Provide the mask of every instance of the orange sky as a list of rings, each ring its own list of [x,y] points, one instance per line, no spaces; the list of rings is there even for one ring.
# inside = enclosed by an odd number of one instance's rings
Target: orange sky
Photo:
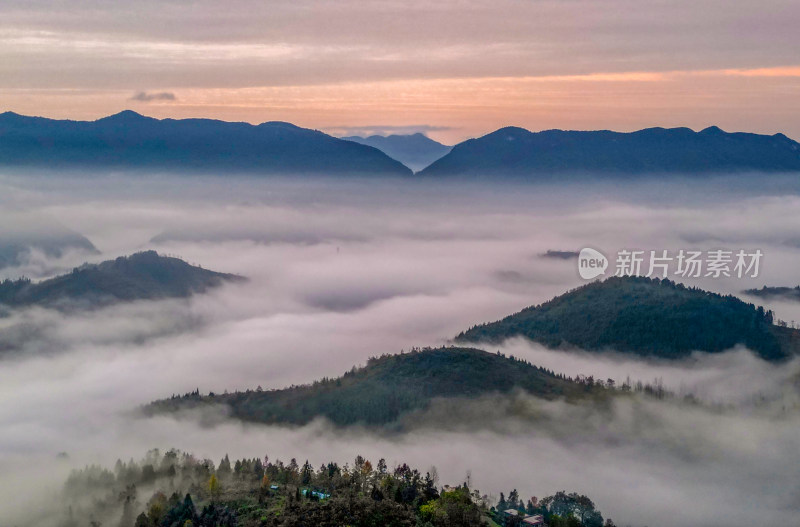
[[[283,120],[337,134],[422,131],[445,143],[454,143],[510,124],[536,130],[552,128],[633,130],[651,126],[703,128],[713,124],[729,131],[781,132],[800,140],[800,39],[798,2],[775,1],[769,7],[742,0],[654,1],[647,10],[633,0],[610,0],[600,3],[583,0],[498,1],[450,0],[439,3],[381,0],[374,2],[307,0],[263,2],[235,0],[225,4],[199,0],[188,10],[185,3],[146,0],[130,5],[79,0],[60,10],[38,2],[11,0],[0,6],[0,110],[59,118],[94,119],[128,108],[153,117],[205,117],[253,122]]]

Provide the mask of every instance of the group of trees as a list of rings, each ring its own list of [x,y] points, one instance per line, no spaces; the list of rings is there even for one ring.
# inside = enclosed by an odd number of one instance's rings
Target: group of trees
[[[553,495],[540,500],[534,496],[526,502],[519,497],[518,491],[514,489],[509,493],[507,499],[502,492],[497,506],[491,509],[496,522],[506,527],[519,527],[523,525],[523,517],[530,515],[542,515],[548,527],[612,527],[616,524],[610,519],[604,521],[601,512],[597,510],[592,500],[584,495],[560,491]],[[507,514],[507,510],[516,510],[518,514]]]
[[[578,526],[595,527],[599,513],[588,498],[560,493],[540,501],[529,502],[526,509],[514,490],[507,500],[501,493],[501,504],[490,508],[491,499],[464,484],[439,490],[435,470],[424,474],[404,463],[391,468],[382,458],[375,464],[359,456],[350,464],[327,463],[315,468],[308,462],[271,460],[267,457],[232,461],[226,455],[219,464],[174,450],[162,453],[154,449],[140,462],[117,462],[114,471],[95,466],[72,472],[65,485],[63,527],[218,527],[313,526],[468,527],[484,526],[491,516],[498,518],[504,508],[544,511],[552,526],[559,527],[559,518],[578,518]]]
[[[479,523],[466,523],[484,514],[469,492],[462,488],[440,497],[433,477],[403,464],[390,469],[382,458],[375,465],[360,456],[351,464],[327,463],[315,469],[308,461],[301,464],[294,459],[287,463],[262,459],[241,459],[232,463],[226,455],[218,465],[207,459],[201,460],[175,450],[162,454],[154,450],[141,462],[118,462],[113,471],[93,466],[72,473],[65,484],[64,495],[68,505],[64,526],[159,527],[199,527],[321,525],[374,525],[415,526],[419,522],[430,527],[454,527]]]
[[[528,360],[499,352],[489,353],[482,350],[452,347],[413,349],[409,352],[370,358],[366,366],[352,369],[339,378],[324,378],[309,384],[281,389],[264,390],[260,387],[254,390],[202,394],[199,389],[151,403],[142,409],[148,415],[219,405],[227,407],[228,414],[239,419],[269,424],[306,424],[316,418],[325,418],[335,425],[344,426],[359,424],[379,428],[396,429],[416,425],[414,410],[426,410],[434,399],[441,403],[449,398],[461,406],[469,399],[486,395],[507,394],[518,388],[541,399],[600,400],[625,393],[637,393],[660,399],[674,398],[676,394],[666,389],[660,378],[647,382],[626,380],[622,382],[582,375],[571,376],[531,364]]]
[[[363,368],[353,368],[338,378],[324,378],[311,384],[276,390],[249,390],[241,392],[202,395],[197,391],[155,402],[145,407],[145,413],[154,414],[214,405],[226,405],[231,415],[243,420],[272,424],[306,424],[320,416],[339,426],[358,424],[377,427],[402,426],[404,417],[416,410],[425,410],[434,399],[453,398],[473,398],[496,393],[508,393],[515,389],[521,389],[535,396],[547,399],[584,397],[592,388],[520,359],[469,348],[443,347],[415,349],[408,352],[371,358]]]
[[[618,351],[672,359],[686,357],[694,351],[720,352],[742,343],[766,360],[782,360],[792,351],[774,334],[774,313],[730,295],[722,295],[668,280],[631,276],[610,278],[604,281],[592,282],[537,306],[532,306],[496,322],[475,326],[455,338],[461,341],[500,341],[512,337],[523,336],[550,347],[569,346],[589,350],[613,349]]]

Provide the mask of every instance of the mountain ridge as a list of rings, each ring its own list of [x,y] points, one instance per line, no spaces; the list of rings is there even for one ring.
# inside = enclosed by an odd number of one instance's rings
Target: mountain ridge
[[[585,131],[551,130],[531,132],[523,128],[510,126],[455,145],[449,153],[417,174],[421,176],[439,177],[450,176],[502,176],[527,177],[568,172],[572,175],[595,173],[613,173],[625,175],[670,173],[707,174],[738,172],[800,172],[800,145],[783,134],[764,135],[741,132],[728,133],[713,125],[698,132],[685,127],[677,128],[652,127],[632,132],[616,132],[608,130]]]
[[[409,176],[412,171],[376,148],[335,138],[321,132],[278,121],[265,122],[257,125],[211,119],[158,119],[142,115],[130,110],[124,111],[92,121],[59,120],[24,116],[11,112],[0,113],[0,166],[52,169],[86,169],[157,170],[176,171],[187,170],[216,171],[221,170],[254,174],[295,175],[344,175]]]

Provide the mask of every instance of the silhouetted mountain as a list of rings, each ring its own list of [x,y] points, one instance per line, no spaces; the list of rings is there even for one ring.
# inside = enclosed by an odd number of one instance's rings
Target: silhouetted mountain
[[[266,423],[306,424],[317,417],[324,417],[338,425],[364,424],[379,425],[395,422],[409,412],[426,408],[434,398],[472,398],[493,393],[507,393],[514,389],[522,389],[534,395],[549,399],[586,394],[587,387],[516,359],[469,348],[440,348],[372,358],[364,368],[353,369],[338,379],[323,379],[311,385],[296,386],[280,390],[239,392],[230,394],[201,396],[198,392],[155,402],[144,408],[147,415],[221,404],[228,407],[232,416],[244,420]]]
[[[552,130],[534,133],[521,128],[508,127],[479,138],[469,140],[454,146],[451,152],[419,173],[425,176],[508,176],[519,177],[555,175],[568,172],[572,175],[600,172],[618,174],[673,173],[689,175],[754,171],[777,172],[800,172],[800,144],[781,134],[771,136],[746,133],[727,133],[714,126],[698,132],[685,128],[650,128],[631,133],[621,133],[609,131],[570,131]]]
[[[742,292],[745,294],[772,300],[779,300],[800,301],[800,286],[790,287],[770,287],[764,286],[759,289],[749,289]]]
[[[416,172],[426,167],[449,152],[452,148],[437,142],[420,133],[409,135],[395,135],[383,136],[375,135],[364,138],[359,136],[345,137],[343,139],[371,146],[377,148]]]
[[[580,253],[576,251],[552,250],[548,250],[540,255],[542,258],[559,259],[564,260],[577,259]]]
[[[411,175],[409,169],[376,149],[282,122],[267,122],[259,125],[204,119],[160,120],[142,116],[132,111],[123,112],[91,122],[58,120],[22,116],[9,112],[0,114],[0,166],[54,169],[101,169],[137,170],[156,169],[174,171],[191,170],[270,174],[351,175]]]
[[[59,258],[68,250],[74,250],[89,254],[98,254],[97,250],[87,238],[47,218],[31,214],[16,212],[5,212],[0,215],[0,268],[24,264],[31,250],[36,250],[51,258]]]
[[[742,343],[763,358],[772,361],[783,359],[800,350],[800,332],[773,324],[773,313],[729,295],[724,296],[665,280],[658,280],[641,277],[613,277],[603,281],[592,282],[542,304],[524,309],[497,322],[476,326],[456,337],[459,342],[498,342],[511,337],[525,337],[549,347],[575,347],[592,351],[610,350],[671,359],[686,357],[694,351],[720,352]]]
[[[147,251],[96,264],[85,264],[70,273],[36,283],[23,279],[15,281],[7,280],[0,284],[0,303],[11,307],[34,305],[54,307],[67,306],[96,307],[122,301],[184,297],[203,292],[226,281],[244,280],[238,276],[214,272],[193,266],[177,258],[160,256],[154,251]]]

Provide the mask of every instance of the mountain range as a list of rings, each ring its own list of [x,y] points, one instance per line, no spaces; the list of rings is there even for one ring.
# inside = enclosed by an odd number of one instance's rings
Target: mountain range
[[[89,169],[191,171],[254,174],[400,176],[411,175],[411,170],[377,149],[283,122],[267,122],[257,125],[240,122],[229,122],[207,119],[155,119],[128,110],[92,122],[61,120],[22,116],[11,112],[0,113],[0,167],[22,167],[44,169]]]
[[[69,273],[36,283],[26,279],[6,280],[0,284],[0,305],[14,307],[35,305],[47,307],[98,307],[118,302],[139,300],[187,297],[195,293],[202,293],[227,281],[242,281],[243,277],[206,270],[189,264],[177,258],[158,255],[155,251],[146,251],[96,264],[85,264]]]
[[[409,135],[390,135],[386,136],[374,135],[366,137],[353,136],[349,137],[343,137],[343,139],[371,146],[384,152],[390,157],[399,161],[415,172],[420,171],[449,152],[452,148],[429,138],[421,133],[416,133]]]
[[[593,173],[622,175],[671,173],[685,175],[754,172],[800,172],[800,144],[781,134],[727,133],[713,126],[696,133],[688,128],[650,128],[634,132],[548,130],[535,133],[516,127],[506,127],[479,138],[467,140],[451,148],[421,134],[339,138],[284,122],[267,122],[257,125],[206,119],[153,119],[128,110],[91,122],[28,117],[9,112],[0,114],[0,167],[43,169],[151,171],[155,170],[274,175],[407,176],[415,170],[424,177],[506,177],[563,180],[563,174],[577,175]]]
[[[465,343],[488,342],[496,343],[511,337],[524,337],[552,348],[577,348],[590,351],[612,350],[637,355],[673,359],[686,357],[695,351],[715,353],[727,350],[738,344],[744,345],[766,360],[781,361],[800,351],[800,331],[773,324],[773,313],[730,295],[725,296],[670,281],[640,277],[612,277],[602,281],[592,282],[537,306],[532,306],[495,322],[475,326],[457,336],[455,341]]]
[[[507,127],[476,139],[471,139],[454,146],[450,152],[420,172],[421,176],[434,177],[457,176],[480,177],[507,176],[523,178],[533,177],[544,178],[548,175],[562,179],[565,172],[574,175],[593,173],[620,174],[624,175],[670,173],[690,175],[747,172],[800,172],[800,144],[779,133],[771,136],[746,133],[727,133],[716,127],[709,127],[697,133],[688,128],[650,128],[630,133],[606,131],[573,131],[551,130],[534,133],[522,128]]]

